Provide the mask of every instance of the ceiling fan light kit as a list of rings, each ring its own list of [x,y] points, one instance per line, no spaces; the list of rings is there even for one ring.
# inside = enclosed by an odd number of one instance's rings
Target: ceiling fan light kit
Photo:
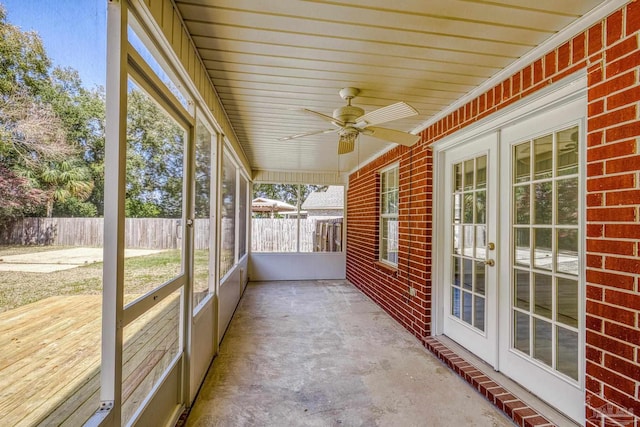
[[[359,94],[359,89],[352,87],[346,87],[339,91],[340,96],[347,101],[347,105],[338,108],[334,110],[331,117],[322,113],[307,109],[303,109],[303,111],[330,122],[337,128],[296,134],[278,139],[284,141],[319,134],[337,132],[339,136],[338,145],[338,154],[345,154],[353,151],[355,147],[355,141],[359,133],[383,140],[407,146],[411,146],[419,141],[420,137],[409,133],[396,130],[371,126],[417,115],[417,111],[405,102],[400,102],[365,113],[364,109],[351,105],[351,100]]]

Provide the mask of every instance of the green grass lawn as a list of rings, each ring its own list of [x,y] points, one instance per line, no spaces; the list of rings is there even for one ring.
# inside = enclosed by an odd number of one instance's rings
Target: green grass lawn
[[[102,294],[102,275],[103,263],[99,262],[71,269],[48,273],[10,272],[1,272],[0,277],[0,312],[9,310],[52,296],[61,295]],[[129,258],[125,259],[125,295],[130,296],[125,300],[129,301],[159,286],[180,273],[180,250],[168,250],[152,255]],[[0,246],[0,259],[3,256],[52,250],[65,249],[65,247],[21,246]],[[196,250],[195,255],[195,280],[200,283],[207,280],[208,272],[207,268],[208,250]]]

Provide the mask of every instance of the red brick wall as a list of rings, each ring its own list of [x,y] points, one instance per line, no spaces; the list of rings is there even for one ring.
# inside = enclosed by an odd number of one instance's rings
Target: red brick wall
[[[633,2],[590,30],[594,46],[589,51],[593,58],[588,67],[587,226],[586,342],[587,366],[586,373],[588,425],[599,425],[600,412],[612,412],[620,416],[635,414],[640,417],[640,159],[639,143],[640,129],[639,113],[640,95],[639,71],[640,67],[639,33],[640,27],[640,2]],[[625,425],[624,418],[620,418],[621,425]],[[614,404],[608,410],[606,404]]]
[[[430,323],[430,269],[425,267],[431,261],[431,156],[427,154],[427,147],[423,144],[412,148],[400,147],[382,156],[351,176],[347,198],[347,275],[355,285],[381,306],[407,329],[420,339],[429,334],[426,328]],[[399,242],[398,269],[393,269],[378,262],[379,170],[395,162],[399,163]],[[416,290],[416,296],[409,295],[410,286]]]
[[[586,287],[586,412],[587,425],[600,426],[610,412],[619,416],[636,414],[636,422],[640,423],[640,346],[640,50],[640,2],[632,1],[614,14],[563,44],[423,131],[421,142],[412,148],[397,147],[350,176],[347,198],[347,278],[380,305],[418,338],[422,339],[431,333],[431,238],[432,156],[428,146],[439,139],[489,115],[574,72],[586,69],[588,74],[587,174]],[[394,162],[400,163],[400,251],[397,271],[377,264],[378,200],[378,170]],[[418,289],[415,298],[408,294],[409,286]]]

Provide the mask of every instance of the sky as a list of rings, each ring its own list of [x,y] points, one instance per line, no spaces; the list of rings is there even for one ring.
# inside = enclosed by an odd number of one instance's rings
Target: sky
[[[7,12],[7,21],[19,27],[24,31],[32,30],[37,32],[43,41],[47,53],[55,66],[72,67],[78,71],[85,87],[92,88],[98,85],[105,86],[106,60],[106,18],[107,0],[0,0],[0,4],[4,5]]]

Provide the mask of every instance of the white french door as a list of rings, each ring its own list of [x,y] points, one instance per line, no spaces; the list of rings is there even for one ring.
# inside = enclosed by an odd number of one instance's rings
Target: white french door
[[[487,130],[483,136],[467,137],[463,141],[435,151],[437,162],[436,237],[436,273],[441,305],[439,333],[443,333],[577,422],[584,422],[584,256],[584,252],[583,127],[586,105],[585,97],[576,96],[563,102],[521,119],[516,118]]]
[[[497,313],[496,234],[497,156],[497,138],[495,133],[475,140],[471,144],[450,150],[445,155],[445,165],[444,196],[446,200],[444,215],[446,222],[444,229],[444,245],[445,267],[443,271],[443,280],[446,285],[443,293],[444,305],[443,333],[463,344],[477,355],[489,363],[495,366],[497,354],[497,339],[496,318]]]
[[[500,331],[499,369],[578,422],[584,422],[584,259],[578,254],[584,254],[582,156],[583,133],[582,122],[586,108],[583,98],[530,118],[501,130],[501,159],[510,163],[501,184],[501,199],[509,202],[508,209],[501,213],[501,245],[510,249],[502,254],[504,266],[500,271],[501,288],[499,305]]]

